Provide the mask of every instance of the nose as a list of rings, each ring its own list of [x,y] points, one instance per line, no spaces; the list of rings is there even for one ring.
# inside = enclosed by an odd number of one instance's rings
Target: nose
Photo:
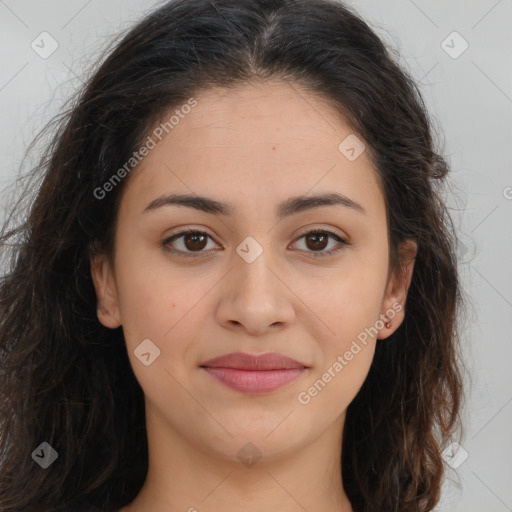
[[[235,267],[227,275],[223,284],[223,289],[216,313],[218,322],[226,328],[242,330],[251,335],[260,335],[278,328],[283,328],[294,320],[296,313],[292,303],[294,295],[285,279],[280,274],[279,269],[266,258],[265,250],[252,264],[245,261],[235,254]]]

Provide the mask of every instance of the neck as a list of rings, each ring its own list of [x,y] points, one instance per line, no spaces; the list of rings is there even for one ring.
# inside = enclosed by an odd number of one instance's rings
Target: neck
[[[246,440],[233,444],[242,450],[233,450],[240,455],[232,457],[206,452],[188,442],[158,416],[154,410],[146,403],[146,418],[149,454],[149,466],[146,480],[140,492],[132,503],[123,508],[120,512],[141,512],[149,510],[153,512],[181,511],[186,512],[233,511],[257,512],[269,510],[284,512],[300,512],[318,510],[329,512],[353,512],[343,488],[340,462],[341,446],[340,432],[343,428],[344,416],[332,424],[322,436],[310,443],[288,453],[274,453],[267,457],[265,441],[256,442],[249,444]]]

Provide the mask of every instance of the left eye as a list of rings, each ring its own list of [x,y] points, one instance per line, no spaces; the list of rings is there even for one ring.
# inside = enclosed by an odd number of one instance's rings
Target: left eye
[[[344,245],[348,245],[348,242],[333,232],[321,230],[313,230],[302,235],[298,240],[304,240],[305,249],[301,249],[307,252],[311,252],[313,256],[326,256],[334,254],[342,250]],[[329,250],[325,250],[329,244],[329,239],[333,240],[338,243],[334,243]]]

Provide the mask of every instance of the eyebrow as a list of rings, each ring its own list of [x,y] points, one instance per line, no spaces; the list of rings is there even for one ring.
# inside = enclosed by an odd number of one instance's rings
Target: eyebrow
[[[363,214],[367,213],[360,204],[341,194],[337,193],[325,193],[312,196],[304,195],[292,197],[279,204],[276,209],[276,214],[279,219],[310,209],[323,206],[340,205],[346,207]],[[203,196],[184,194],[172,194],[155,198],[144,210],[144,212],[153,211],[162,207],[167,206],[176,205],[188,207],[207,213],[226,216],[231,216],[235,209],[231,204],[222,202]]]

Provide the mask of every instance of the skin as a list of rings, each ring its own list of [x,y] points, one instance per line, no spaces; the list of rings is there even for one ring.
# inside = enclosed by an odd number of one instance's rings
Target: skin
[[[366,151],[351,162],[338,150],[338,144],[354,131],[326,101],[294,84],[268,81],[228,90],[214,89],[196,95],[198,105],[147,155],[127,181],[120,205],[113,258],[98,254],[92,262],[92,274],[99,302],[98,319],[108,328],[123,327],[132,369],[144,392],[149,452],[149,473],[140,494],[121,512],[277,510],[284,512],[310,510],[353,511],[343,488],[340,464],[341,442],[346,410],[366,378],[377,344],[389,336],[402,323],[404,311],[395,312],[389,327],[383,326],[351,360],[307,404],[299,403],[298,394],[308,390],[349,348],[358,335],[399,304],[404,306],[413,268],[416,245],[410,240],[401,245],[405,273],[390,270],[385,200]],[[225,387],[198,366],[211,358],[236,351],[253,353],[278,352],[310,366],[298,379],[275,391],[254,397]],[[338,192],[358,203],[365,212],[339,204],[318,206],[278,219],[275,207],[292,196]],[[230,216],[208,213],[184,206],[170,205],[144,211],[153,200],[169,194],[197,194],[233,205]],[[186,227],[204,231],[211,237],[201,245],[182,237],[167,245],[190,254],[199,246],[203,253],[198,259],[167,252],[161,242]],[[255,239],[264,252],[249,264],[235,250],[248,235]],[[133,353],[144,339],[151,339],[161,354],[147,367]],[[332,237],[322,244],[303,235],[312,229],[332,231],[351,244],[342,246]],[[250,468],[236,455],[248,442],[255,446],[262,458]],[[341,246],[339,253],[315,258],[315,252],[325,252]]]

